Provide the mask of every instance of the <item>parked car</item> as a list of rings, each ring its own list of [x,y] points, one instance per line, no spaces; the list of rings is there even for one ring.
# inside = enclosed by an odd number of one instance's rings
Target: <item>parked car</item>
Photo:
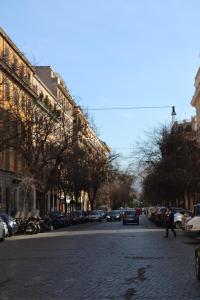
[[[3,221],[4,228],[5,236],[6,237],[10,236],[9,235],[8,227],[6,223],[6,222]]]
[[[107,222],[112,221],[121,221],[121,214],[119,210],[112,210],[109,212],[108,213],[106,217],[106,220]]]
[[[0,241],[4,241],[5,239],[5,231],[4,227],[3,220],[0,216]]]
[[[8,229],[8,235],[10,236],[14,235],[17,231],[17,224],[15,219],[11,216],[7,214],[0,214],[0,216],[7,225]]]
[[[186,230],[186,226],[190,219],[191,221],[192,217],[192,212],[190,215],[184,214],[182,220],[182,229],[185,230]]]
[[[190,219],[189,216],[186,222],[185,221],[185,226],[184,226],[185,231],[190,232],[200,232],[200,203],[197,203],[194,207],[193,211],[192,216]]]
[[[183,210],[185,209],[181,210],[175,213],[174,216],[174,224],[175,228],[179,229],[182,228],[183,228],[185,221],[188,217],[190,218],[192,214],[192,212],[187,210]]]
[[[97,210],[94,210],[90,212],[88,217],[89,219],[89,221],[102,221],[103,217],[101,212]]]
[[[98,210],[100,209],[96,210],[101,214],[102,219],[105,219],[107,214],[104,210]]]
[[[57,228],[65,227],[65,226],[69,225],[69,221],[68,220],[67,215],[63,214],[59,211],[54,211],[50,213],[49,216],[51,218],[53,227],[56,229]]]
[[[124,213],[123,220],[123,225],[127,224],[128,223],[134,223],[132,224],[137,223],[135,224],[139,225],[139,216],[136,212],[136,210],[128,210]]]
[[[88,218],[88,214],[83,210],[78,210],[68,213],[68,217],[70,225],[71,224],[77,224],[84,223],[89,221]]]
[[[47,216],[45,216],[39,220],[40,228],[40,232],[52,231],[54,230],[53,223],[51,218]]]
[[[147,213],[149,220],[154,221],[155,220],[156,208],[157,207],[149,207]]]
[[[162,206],[161,207],[157,207],[155,213],[154,221],[156,225],[161,226],[165,225],[164,224],[164,216],[166,211],[166,207]]]
[[[83,210],[78,210],[76,211],[79,217],[80,223],[84,223],[89,221],[88,214],[88,213]]]

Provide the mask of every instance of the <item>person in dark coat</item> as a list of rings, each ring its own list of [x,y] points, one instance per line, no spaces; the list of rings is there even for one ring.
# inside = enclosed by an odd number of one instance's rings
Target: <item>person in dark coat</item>
[[[169,230],[170,228],[173,233],[175,238],[176,237],[176,233],[174,229],[174,215],[171,209],[169,208],[168,208],[165,214],[164,219],[165,224],[166,228],[166,233],[165,237],[168,238],[169,234]]]

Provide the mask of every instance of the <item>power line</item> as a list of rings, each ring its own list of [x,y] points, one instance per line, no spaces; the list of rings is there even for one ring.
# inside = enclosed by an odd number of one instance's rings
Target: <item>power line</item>
[[[139,148],[131,147],[113,147],[111,148],[115,150],[118,149],[130,149],[130,150],[134,149],[138,149]]]
[[[170,105],[166,106],[143,106],[127,107],[110,107],[94,108],[85,108],[81,110],[94,110],[92,111],[97,110],[129,110],[144,109],[160,109],[171,108],[174,106],[169,106]]]

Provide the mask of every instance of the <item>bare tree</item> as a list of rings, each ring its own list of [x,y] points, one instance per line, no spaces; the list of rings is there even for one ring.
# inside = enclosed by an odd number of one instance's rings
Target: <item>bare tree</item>
[[[200,178],[199,168],[200,166],[199,156],[200,152],[196,138],[191,134],[189,138],[184,132],[180,132],[169,128],[163,127],[160,131],[160,135],[155,136],[152,141],[153,149],[144,147],[142,152],[144,154],[140,161],[140,165],[143,169],[144,176],[143,181],[143,197],[149,204],[158,205],[162,205],[185,206],[185,197],[192,199],[198,193]]]

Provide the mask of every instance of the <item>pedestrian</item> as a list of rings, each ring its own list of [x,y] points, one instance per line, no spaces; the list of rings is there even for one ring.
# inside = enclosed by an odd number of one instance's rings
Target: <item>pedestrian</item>
[[[174,229],[174,215],[171,209],[169,208],[168,207],[164,217],[164,220],[166,228],[166,233],[165,237],[168,238],[169,234],[169,230],[170,228],[173,233],[175,238],[176,238],[176,233]]]

